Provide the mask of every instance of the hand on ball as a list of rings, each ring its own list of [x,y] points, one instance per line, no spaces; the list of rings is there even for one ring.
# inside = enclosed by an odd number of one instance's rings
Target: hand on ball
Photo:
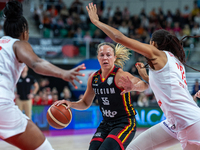
[[[62,104],[64,104],[68,107],[65,108],[67,109],[71,107],[71,102],[67,100],[58,100],[60,101],[56,101],[53,105],[58,106]]]

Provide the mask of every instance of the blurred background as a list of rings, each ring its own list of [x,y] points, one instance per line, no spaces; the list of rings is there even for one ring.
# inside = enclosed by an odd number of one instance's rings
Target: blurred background
[[[23,4],[25,18],[28,20],[30,37],[29,41],[35,53],[40,57],[64,69],[70,69],[84,62],[87,68],[84,72],[86,76],[82,77],[83,85],[78,85],[78,89],[75,89],[69,84],[60,79],[38,75],[29,68],[29,74],[35,77],[39,84],[39,90],[32,100],[33,102],[33,109],[32,120],[43,130],[54,130],[48,124],[46,120],[46,111],[52,103],[60,99],[65,99],[73,101],[77,101],[85,91],[88,77],[91,73],[99,69],[99,65],[96,59],[96,52],[98,44],[102,42],[114,42],[91,23],[88,17],[85,6],[90,2],[97,4],[99,19],[103,22],[112,26],[119,30],[124,34],[128,36],[144,43],[149,43],[152,34],[155,30],[163,28],[174,34],[180,39],[187,35],[200,35],[200,0],[111,0],[25,0],[20,0]],[[134,107],[136,108],[138,115],[136,116],[139,127],[149,127],[161,121],[165,118],[162,112],[158,106],[153,93],[150,88],[144,92],[131,92]],[[98,107],[98,103],[95,98],[92,105],[87,111],[79,111],[73,110],[73,118],[72,123],[66,129],[74,129],[93,128],[97,127],[102,118]],[[200,39],[189,38],[184,40],[183,44],[186,54],[187,60],[187,64],[195,68],[200,70]],[[186,76],[189,91],[193,96],[200,88],[199,82],[200,78],[200,73],[191,69],[186,67]],[[134,75],[140,77],[135,67],[135,63],[139,61],[145,63],[146,59],[139,54],[131,51],[130,59],[125,65],[124,70],[128,71]],[[0,0],[0,38],[4,35],[2,26],[4,21],[2,10],[8,0]],[[200,104],[200,99],[193,99],[198,104]],[[16,92],[16,98],[18,96]]]

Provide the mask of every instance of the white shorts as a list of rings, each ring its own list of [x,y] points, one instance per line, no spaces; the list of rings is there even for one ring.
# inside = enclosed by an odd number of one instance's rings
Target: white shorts
[[[163,121],[159,123],[162,128],[169,134],[173,137],[177,139],[177,133],[173,131],[172,130],[169,126],[169,122],[166,120]]]
[[[28,121],[29,118],[21,112],[21,110],[16,106],[14,102],[12,102],[7,103],[1,103],[0,106],[0,138],[5,139],[13,136],[23,132],[25,131]]]
[[[199,121],[194,124],[187,127],[179,132],[178,131],[177,137],[180,142],[183,149],[187,149],[191,150],[196,149],[194,150],[198,149],[196,147],[200,148],[200,121]]]

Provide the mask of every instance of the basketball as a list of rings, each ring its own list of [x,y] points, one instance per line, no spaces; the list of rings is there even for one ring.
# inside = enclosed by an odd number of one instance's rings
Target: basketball
[[[66,105],[64,104],[62,104],[58,106],[52,105],[51,106],[48,110],[47,113],[47,120],[50,126],[51,126],[57,129],[62,129],[68,126],[70,123],[72,119],[72,113],[70,108],[68,109],[66,109]]]

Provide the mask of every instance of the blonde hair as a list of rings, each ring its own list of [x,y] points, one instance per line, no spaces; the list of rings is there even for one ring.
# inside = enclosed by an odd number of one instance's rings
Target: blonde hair
[[[122,68],[123,70],[123,67],[126,61],[130,59],[129,56],[131,55],[130,50],[122,45],[118,44],[115,46],[114,44],[107,42],[105,42],[98,45],[98,47],[97,54],[99,51],[100,47],[104,45],[108,45],[113,48],[114,54],[117,58],[116,59],[114,63],[116,65]]]

